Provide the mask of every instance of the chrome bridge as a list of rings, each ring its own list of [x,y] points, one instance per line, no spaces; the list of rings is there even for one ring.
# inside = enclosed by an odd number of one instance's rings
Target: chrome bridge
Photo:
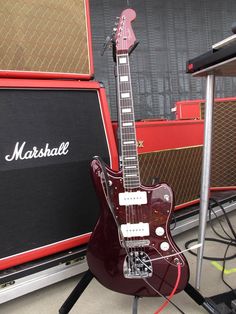
[[[125,243],[127,248],[141,248],[147,246],[151,245],[150,244],[150,240],[146,239],[148,240],[126,240]],[[123,241],[121,241],[122,247],[125,247]]]
[[[151,277],[153,273],[153,271],[152,264],[148,255],[143,251],[134,251],[129,253],[126,257],[124,262],[123,269],[124,277],[128,279],[137,279]]]

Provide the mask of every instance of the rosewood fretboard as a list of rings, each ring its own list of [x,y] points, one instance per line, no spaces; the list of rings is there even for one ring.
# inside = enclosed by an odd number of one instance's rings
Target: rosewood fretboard
[[[128,53],[123,54],[117,54],[117,87],[118,97],[119,119],[121,139],[121,149],[122,165],[124,184],[124,188],[129,189],[136,188],[140,186],[140,178],[137,149],[136,140],[135,123],[132,90],[130,70],[129,59]]]

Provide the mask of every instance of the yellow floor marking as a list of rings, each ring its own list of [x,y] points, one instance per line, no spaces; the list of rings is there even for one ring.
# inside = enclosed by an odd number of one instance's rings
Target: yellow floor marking
[[[215,261],[212,261],[211,264],[217,269],[221,271],[223,270],[223,269],[222,265]],[[236,272],[236,268],[233,268],[229,269],[225,269],[224,272],[225,275],[228,275],[232,273]]]

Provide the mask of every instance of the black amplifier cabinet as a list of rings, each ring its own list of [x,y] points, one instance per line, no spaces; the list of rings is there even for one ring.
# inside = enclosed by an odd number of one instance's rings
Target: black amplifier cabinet
[[[93,156],[99,154],[112,168],[117,169],[118,161],[116,147],[109,112],[104,89],[96,82],[0,79],[0,266],[1,270],[78,246],[86,243],[95,224],[99,213],[98,204],[90,176],[90,163]]]

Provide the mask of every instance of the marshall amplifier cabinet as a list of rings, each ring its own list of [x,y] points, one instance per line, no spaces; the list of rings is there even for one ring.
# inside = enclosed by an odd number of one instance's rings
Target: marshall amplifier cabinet
[[[159,182],[165,182],[169,184],[173,190],[175,195],[175,210],[179,209],[195,203],[199,201],[202,157],[203,129],[203,121],[169,121],[148,120],[136,122],[136,127],[139,162],[141,182],[146,185],[152,185]],[[113,123],[114,132],[117,133],[117,123]]]
[[[0,247],[0,269],[4,269],[81,245],[87,242],[98,217],[98,204],[90,176],[90,163],[93,155],[99,155],[116,170],[118,161],[115,141],[111,123],[104,89],[96,82],[5,79],[0,79]]]
[[[211,177],[211,189],[236,189],[236,169],[235,165],[236,147],[236,142],[235,138],[236,130],[236,97],[230,98],[221,98],[215,99],[213,114],[212,154]],[[205,100],[190,100],[188,101],[181,101],[176,103],[176,113],[178,119],[185,119],[190,117],[202,120],[204,119],[205,105]]]
[[[73,1],[67,0],[18,0],[14,1],[10,0],[0,0],[0,57],[0,76],[5,77],[38,78],[61,78],[90,79],[94,73],[93,64],[90,21],[88,0],[77,0]]]

